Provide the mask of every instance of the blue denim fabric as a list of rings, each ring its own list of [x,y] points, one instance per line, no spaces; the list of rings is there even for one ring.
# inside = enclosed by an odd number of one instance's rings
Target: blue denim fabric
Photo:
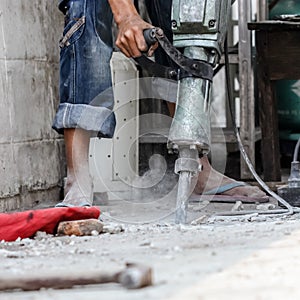
[[[112,34],[111,30],[112,18],[112,13],[107,0],[70,0],[62,2],[65,10],[65,26],[62,39],[60,43],[61,50],[60,57],[60,104],[53,123],[53,127],[58,133],[63,133],[64,128],[80,128],[91,131],[97,132],[99,137],[112,137],[115,129],[115,117],[112,111],[114,103],[111,81],[110,61],[112,53]]]
[[[59,8],[65,15],[65,27],[61,43],[60,66],[60,104],[52,127],[61,134],[64,128],[80,128],[91,131],[97,132],[99,137],[112,137],[114,132],[115,124],[115,117],[112,112],[113,106],[113,94],[111,86],[110,60],[112,52],[112,34],[111,30],[112,14],[108,0],[58,0]],[[172,40],[171,21],[171,12],[172,0],[145,0],[153,25],[161,27],[165,32],[169,39]],[[158,63],[169,66],[173,64],[167,55],[159,48],[155,54]]]

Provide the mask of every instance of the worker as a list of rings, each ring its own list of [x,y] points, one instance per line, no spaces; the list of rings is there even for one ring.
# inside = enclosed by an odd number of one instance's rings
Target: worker
[[[102,138],[113,138],[116,120],[113,111],[114,100],[111,85],[110,61],[113,49],[112,26],[112,18],[116,23],[118,30],[116,45],[127,57],[138,57],[148,49],[143,36],[143,30],[155,26],[161,27],[171,40],[171,0],[145,0],[152,21],[152,25],[146,22],[141,18],[131,0],[59,0],[59,8],[65,15],[65,26],[62,39],[59,44],[61,49],[60,58],[60,103],[52,127],[59,133],[64,135],[67,166],[67,177],[65,185],[65,198],[58,206],[92,206],[93,185],[89,170],[88,156],[90,137],[95,136]],[[259,188],[246,185],[225,176],[212,168],[206,155],[200,159],[204,170],[200,172],[195,192],[201,194],[203,190],[230,196],[245,196],[255,199],[266,196]],[[157,59],[168,61],[168,58],[158,58],[163,55],[158,48],[157,53]],[[147,54],[152,55],[157,45],[154,45]]]

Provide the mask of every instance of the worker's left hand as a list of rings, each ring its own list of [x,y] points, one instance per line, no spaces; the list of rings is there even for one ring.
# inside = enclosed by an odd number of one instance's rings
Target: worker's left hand
[[[142,52],[147,52],[147,56],[152,56],[155,50],[158,46],[158,42],[149,48],[144,38],[143,31],[148,28],[152,28],[152,25],[142,20],[142,18],[138,15],[134,15],[136,16],[131,16],[125,19],[118,23],[118,30],[119,28],[118,36],[116,42],[116,46],[128,57],[138,57],[142,55]]]

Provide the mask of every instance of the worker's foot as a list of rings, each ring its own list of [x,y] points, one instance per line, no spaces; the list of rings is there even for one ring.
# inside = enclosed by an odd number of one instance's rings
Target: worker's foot
[[[90,132],[79,128],[71,128],[67,129],[64,129],[64,137],[66,148],[67,170],[67,180],[64,188],[64,192],[65,196],[63,202],[56,205],[57,207],[90,206],[92,205],[93,188],[92,181],[89,170],[89,161],[88,156],[89,152]]]
[[[246,185],[245,183],[237,181],[226,176],[220,173],[213,169],[206,155],[200,159],[203,169],[200,173],[198,179],[194,192],[198,194],[210,194],[208,195],[218,194],[230,196],[245,196],[251,198],[261,198],[266,197],[266,194],[257,187],[255,186]]]
[[[83,181],[77,180],[73,180],[69,178],[68,177],[65,187],[65,195],[64,200],[56,205],[57,207],[61,207],[88,206],[92,206],[93,198],[93,194],[92,181],[90,178]]]

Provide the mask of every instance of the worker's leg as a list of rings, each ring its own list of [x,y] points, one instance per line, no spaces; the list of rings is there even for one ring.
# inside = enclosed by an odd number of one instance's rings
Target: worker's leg
[[[242,185],[244,186],[238,186],[240,183],[214,170],[210,164],[206,155],[200,159],[203,169],[200,173],[195,191],[197,193],[201,193],[207,191],[211,191],[219,188],[225,191],[221,194],[228,195],[241,195],[251,197],[261,197],[265,196],[265,193],[261,191],[258,187]],[[154,26],[157,26],[162,28],[170,40],[172,40],[171,23],[171,10],[172,0],[146,0],[148,12]],[[160,48],[156,54],[156,59],[159,63],[167,66],[170,65],[170,59]],[[175,103],[168,103],[169,112],[172,117],[174,116],[175,108]],[[232,187],[236,185],[238,187]]]
[[[111,30],[112,14],[107,0],[70,0],[65,3],[66,11],[64,36],[61,41],[60,70],[60,104],[52,127],[58,132],[64,134],[67,159],[67,175],[65,200],[59,205],[92,205],[92,181],[90,177],[88,159],[90,135],[112,138],[115,126],[115,118],[112,112],[113,106],[113,95],[111,87],[110,59],[112,52],[112,35]]]
[[[66,150],[67,172],[67,180],[65,186],[65,193],[64,204],[68,204],[77,206],[88,205],[92,205],[92,183],[89,171],[89,167],[88,158],[89,148],[90,132],[85,130],[79,129],[64,129],[64,137]]]

